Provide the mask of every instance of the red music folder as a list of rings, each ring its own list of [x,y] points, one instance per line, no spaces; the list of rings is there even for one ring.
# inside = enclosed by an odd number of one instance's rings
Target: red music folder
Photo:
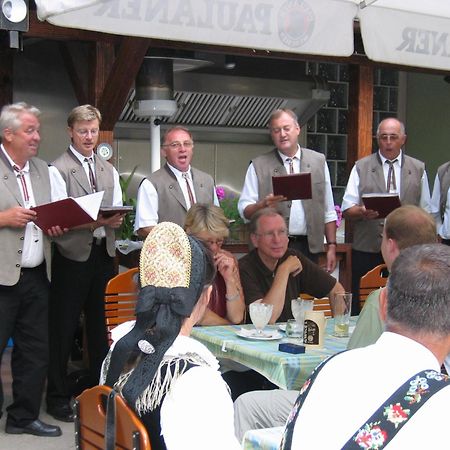
[[[99,214],[106,218],[110,217],[116,214],[125,214],[129,213],[133,211],[133,206],[112,206],[110,207],[101,207],[99,210]]]
[[[289,200],[308,199],[312,199],[311,177],[311,173],[307,172],[306,173],[292,174],[272,177],[273,191],[274,195],[283,195]]]
[[[380,193],[373,193],[371,194],[363,194],[361,197],[363,203],[366,209],[376,210],[379,214],[378,218],[384,218],[391,212],[402,205],[401,204],[398,194]]]
[[[71,197],[61,200],[29,208],[37,212],[37,216],[34,223],[45,232],[50,228],[58,225],[62,228],[70,228],[92,222],[97,219],[98,213],[103,196],[103,191],[76,198]]]

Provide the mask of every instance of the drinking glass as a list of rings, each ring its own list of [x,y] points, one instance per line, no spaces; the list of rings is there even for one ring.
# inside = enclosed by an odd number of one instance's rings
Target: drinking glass
[[[300,298],[291,300],[291,306],[292,314],[294,318],[298,324],[299,328],[300,336],[303,337],[304,320],[305,312],[313,310],[314,300],[305,300]]]
[[[294,340],[303,338],[303,326],[298,323],[295,319],[288,319],[286,323],[286,331],[285,331],[287,339],[294,339]]]
[[[334,336],[341,337],[349,337],[349,324],[351,311],[352,297],[352,293],[338,293],[335,298],[335,302],[334,327]]]
[[[263,330],[265,326],[269,323],[272,313],[273,309],[273,305],[269,304],[255,302],[250,304],[249,309],[250,316],[251,320],[257,331],[257,335],[263,335]]]

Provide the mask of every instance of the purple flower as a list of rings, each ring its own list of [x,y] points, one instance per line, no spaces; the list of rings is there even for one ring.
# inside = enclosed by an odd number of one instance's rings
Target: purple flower
[[[218,186],[216,188],[216,193],[219,201],[224,200],[226,195],[224,187]]]
[[[217,186],[216,189],[216,193],[219,201],[222,200],[224,200],[226,196],[226,193],[224,187],[220,186]]]

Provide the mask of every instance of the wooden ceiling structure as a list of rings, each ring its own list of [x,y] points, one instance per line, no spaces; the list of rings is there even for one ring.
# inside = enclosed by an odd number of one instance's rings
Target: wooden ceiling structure
[[[350,81],[349,86],[349,103],[347,164],[348,174],[356,160],[371,153],[372,143],[373,89],[373,70],[375,63],[367,59],[361,50],[348,58],[328,57],[316,57],[309,55],[275,52],[198,44],[115,35],[55,26],[37,19],[34,3],[31,7],[29,31],[23,34],[23,39],[40,39],[57,41],[60,52],[79,104],[89,103],[98,107],[103,114],[100,141],[112,143],[114,127],[124,107],[140,67],[148,50],[154,48],[211,52],[244,56],[251,58],[269,57],[281,60],[291,60],[336,62],[349,64]],[[2,48],[0,52],[0,106],[11,102],[13,89],[13,50]],[[81,44],[88,49],[86,59],[80,63],[79,54],[73,51],[73,43]],[[355,48],[363,49],[361,42],[355,42]],[[358,33],[354,34],[358,41]],[[405,70],[415,70],[410,67]],[[440,73],[435,71],[428,71],[432,73]]]

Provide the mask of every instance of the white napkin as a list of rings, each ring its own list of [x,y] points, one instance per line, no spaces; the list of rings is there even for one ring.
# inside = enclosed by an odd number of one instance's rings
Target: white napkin
[[[269,338],[273,337],[278,334],[278,330],[265,330],[264,329],[263,334],[259,334],[257,330],[256,329],[252,329],[240,328],[239,333],[241,336],[248,337],[255,337],[259,336],[267,338]]]

